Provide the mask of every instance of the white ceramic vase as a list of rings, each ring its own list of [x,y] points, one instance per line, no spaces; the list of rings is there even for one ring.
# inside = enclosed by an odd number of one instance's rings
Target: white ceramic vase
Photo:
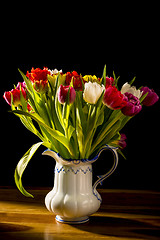
[[[97,185],[101,183],[113,173],[117,167],[118,163],[118,156],[116,148],[106,145],[93,160],[65,160],[58,154],[53,151],[47,150],[42,155],[48,155],[52,157],[56,160],[54,183],[53,191],[49,192],[45,199],[45,204],[48,210],[54,213],[58,222],[72,224],[79,224],[87,222],[89,220],[89,216],[98,211],[100,207],[102,200],[100,195],[96,189]],[[114,163],[112,168],[109,172],[102,176],[98,176],[98,179],[92,187],[92,163],[96,161],[99,157],[101,153],[104,149],[108,149],[112,151],[114,155]]]

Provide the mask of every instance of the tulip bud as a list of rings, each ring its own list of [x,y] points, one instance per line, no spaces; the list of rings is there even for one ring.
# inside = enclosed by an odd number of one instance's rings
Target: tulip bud
[[[67,72],[66,74],[66,78],[65,79],[66,85],[69,85],[71,82],[73,78],[73,83],[74,89],[82,91],[80,90],[83,90],[83,86],[82,82],[85,83],[84,79],[75,71],[71,72]]]
[[[11,91],[7,92],[4,93],[3,97],[10,106],[11,106],[11,93],[13,96],[13,102],[16,108],[17,107],[19,106],[17,105],[21,105],[20,94],[20,90],[16,89],[12,89]],[[22,88],[21,90],[24,98],[26,99],[27,95],[26,97],[26,93],[24,89]]]
[[[142,107],[140,103],[140,100],[132,94],[127,92],[127,93],[124,94],[127,100],[128,101],[126,106],[125,107],[121,109],[123,114],[127,116],[133,117],[134,116],[138,114],[142,109]]]
[[[96,77],[95,75],[85,75],[83,78],[84,82],[95,82],[100,83],[101,79]]]
[[[46,92],[48,89],[48,80],[40,80],[38,81],[34,81],[33,85],[35,90],[40,93],[42,94]]]
[[[142,104],[146,106],[151,106],[153,105],[159,100],[159,96],[155,93],[153,89],[152,90],[147,87],[142,87],[141,90],[142,92],[143,90],[143,94],[144,96],[147,92],[148,94],[144,100],[143,100]]]
[[[58,99],[61,104],[65,104],[63,103],[67,102],[67,95],[70,88],[70,99],[69,97],[70,101],[70,105],[71,104],[75,101],[76,95],[75,89],[72,87],[60,85],[60,86],[57,93],[58,95]]]
[[[119,145],[121,149],[122,150],[127,147],[127,143],[126,142],[127,138],[125,134],[121,134],[121,139],[119,141]]]

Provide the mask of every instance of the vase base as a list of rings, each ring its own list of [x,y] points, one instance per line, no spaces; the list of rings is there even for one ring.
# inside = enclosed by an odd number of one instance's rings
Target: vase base
[[[89,221],[89,217],[88,216],[79,218],[70,218],[72,219],[68,218],[64,218],[58,215],[56,217],[56,221],[61,223],[74,225],[75,224],[81,224],[85,223]]]

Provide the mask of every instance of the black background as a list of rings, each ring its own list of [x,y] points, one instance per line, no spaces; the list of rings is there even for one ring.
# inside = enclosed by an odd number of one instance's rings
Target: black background
[[[18,63],[14,61],[14,57],[12,54],[12,58],[6,60],[3,64],[3,73],[1,76],[0,101],[1,123],[1,143],[0,178],[0,186],[15,186],[14,181],[14,170],[19,160],[30,147],[40,140],[27,130],[21,123],[17,117],[7,112],[10,108],[4,100],[3,95],[4,91],[8,91],[13,88],[13,84],[17,84],[18,81],[23,81],[17,69],[19,68],[25,73],[33,67],[38,67],[42,68],[45,66],[51,69],[63,69],[63,72],[75,70],[83,75],[90,74],[94,74],[101,77],[105,63],[107,66],[107,75],[112,76],[113,69],[117,76],[121,75],[119,86],[122,86],[125,82],[130,81],[135,75],[137,78],[135,84],[138,88],[143,85],[154,89],[160,96],[160,89],[159,64],[151,59],[147,59],[147,61],[129,61],[127,60],[123,63],[107,63],[108,57],[104,58],[103,63],[97,63],[88,61],[84,63],[56,63],[52,60],[41,63]],[[108,188],[133,189],[137,189],[160,190],[160,177],[159,164],[160,158],[159,154],[160,140],[160,101],[152,107],[143,107],[143,111],[130,121],[122,131],[127,135],[127,147],[124,151],[127,161],[120,157],[119,165],[116,171],[102,186]],[[23,182],[24,186],[53,186],[54,170],[55,161],[47,156],[41,156],[41,153],[46,149],[42,146],[32,159],[27,168],[23,176]],[[112,154],[106,151],[101,154],[100,160],[93,164],[94,172],[94,181],[97,175],[104,174],[112,164]],[[63,58],[60,62],[67,59]],[[32,56],[31,51],[29,56]]]

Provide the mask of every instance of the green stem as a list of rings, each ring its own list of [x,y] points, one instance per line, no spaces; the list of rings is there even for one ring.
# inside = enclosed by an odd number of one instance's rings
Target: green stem
[[[88,159],[90,155],[92,143],[93,142],[93,138],[97,129],[98,126],[97,125],[98,118],[100,114],[102,109],[99,106],[98,108],[94,106],[94,108],[92,108],[92,112],[91,112],[88,124],[89,128],[88,130],[87,128],[88,134],[87,132],[87,137],[85,141],[84,154],[85,158]],[[92,131],[90,128],[90,123],[92,126]],[[91,120],[92,120],[93,118],[94,122],[90,121]]]
[[[100,134],[99,133],[92,147],[91,155],[93,153],[96,148],[104,139],[107,133],[111,128],[123,115],[121,111],[120,111],[114,119],[108,123],[105,129],[106,130],[101,131]]]
[[[71,110],[72,118],[72,122],[73,126],[75,129],[74,134],[73,132],[74,146],[76,159],[79,159],[80,158],[79,153],[78,141],[76,131],[76,107],[74,102],[73,105],[73,106]]]

